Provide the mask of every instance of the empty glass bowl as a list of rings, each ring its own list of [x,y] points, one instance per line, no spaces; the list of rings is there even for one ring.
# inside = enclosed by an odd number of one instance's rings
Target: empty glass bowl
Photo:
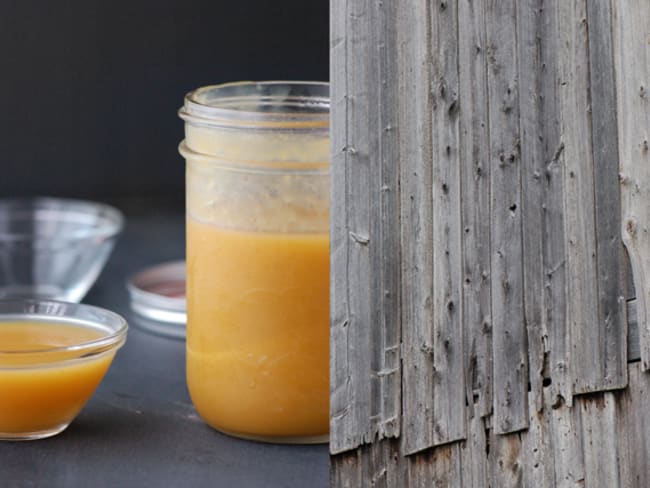
[[[101,203],[55,198],[35,198],[31,199],[0,199],[0,298],[35,297],[74,302],[80,301],[97,278],[112,250],[117,236],[123,227],[124,218],[117,209]]]
[[[0,300],[0,440],[30,440],[52,436],[64,430],[76,416],[89,399],[103,378],[119,348],[126,341],[127,323],[123,318],[112,312],[93,306],[44,300]]]

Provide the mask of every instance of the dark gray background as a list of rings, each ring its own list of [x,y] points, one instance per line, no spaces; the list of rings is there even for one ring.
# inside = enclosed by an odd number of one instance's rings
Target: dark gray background
[[[159,0],[155,1],[59,0],[5,0],[0,7],[0,196],[47,195],[104,199],[124,196],[169,197],[182,201],[185,168],[176,148],[182,137],[182,121],[175,115],[186,92],[201,85],[240,80],[282,79],[328,80],[328,0]]]

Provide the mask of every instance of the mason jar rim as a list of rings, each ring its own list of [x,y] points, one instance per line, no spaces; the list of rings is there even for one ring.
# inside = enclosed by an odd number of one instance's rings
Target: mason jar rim
[[[193,124],[217,127],[247,128],[259,130],[269,129],[278,130],[304,130],[309,131],[320,130],[329,131],[329,86],[328,82],[308,81],[241,81],[200,87],[186,94],[183,107],[179,110],[179,116],[185,121]]]

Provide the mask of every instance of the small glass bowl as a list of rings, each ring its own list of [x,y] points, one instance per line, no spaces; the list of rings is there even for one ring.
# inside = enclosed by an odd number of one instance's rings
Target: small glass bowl
[[[63,431],[73,420],[89,399],[103,378],[111,363],[117,350],[125,343],[128,325],[122,317],[112,312],[93,306],[45,300],[0,300],[0,440],[31,440],[53,436]]]
[[[0,298],[40,298],[76,302],[80,301],[98,277],[112,250],[117,236],[123,228],[124,218],[118,210],[102,203],[54,198],[34,198],[30,199],[0,199]]]

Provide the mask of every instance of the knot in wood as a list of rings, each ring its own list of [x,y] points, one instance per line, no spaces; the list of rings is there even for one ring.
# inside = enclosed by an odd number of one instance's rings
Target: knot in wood
[[[625,229],[630,238],[634,239],[636,237],[637,229],[637,224],[636,219],[632,218],[629,218],[626,222]]]
[[[459,110],[459,104],[457,99],[454,99],[450,104],[448,110],[448,116],[453,119],[458,114]]]

